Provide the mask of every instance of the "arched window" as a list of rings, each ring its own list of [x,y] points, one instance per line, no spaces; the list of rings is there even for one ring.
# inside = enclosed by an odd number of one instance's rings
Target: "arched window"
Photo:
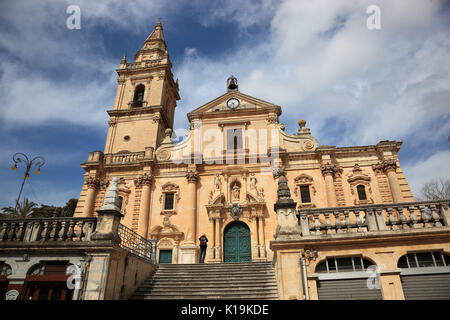
[[[403,269],[408,268],[435,267],[445,267],[450,266],[450,257],[449,255],[439,251],[433,252],[425,252],[409,253],[401,257],[398,262],[398,267]]]
[[[405,300],[414,300],[418,299],[423,300],[450,300],[450,255],[440,251],[429,251],[427,252],[419,252],[407,253],[400,258],[397,265],[401,270],[400,277]]]
[[[357,187],[357,191],[359,200],[367,200],[366,192],[365,190],[365,186],[361,185],[358,185]]]
[[[357,257],[352,257],[328,258],[324,261],[318,264],[316,268],[316,273],[327,273],[348,272],[359,272],[364,271],[371,265],[373,265],[373,263],[367,259],[363,258],[359,256]]]
[[[144,98],[145,86],[141,84],[140,84],[136,87],[132,104],[132,107],[142,107],[143,105]]]
[[[25,300],[72,300],[74,290],[67,287],[67,280],[70,276],[67,271],[70,264],[66,261],[45,261],[33,266],[27,273],[25,285]]]
[[[11,275],[12,274],[12,270],[10,266],[7,264],[1,261],[0,262],[0,300],[4,300],[8,285],[8,281],[7,276]]]
[[[360,256],[355,256],[351,257],[330,257],[316,266],[317,280],[317,290],[319,300],[363,300],[382,299],[379,280],[374,276],[373,262]]]

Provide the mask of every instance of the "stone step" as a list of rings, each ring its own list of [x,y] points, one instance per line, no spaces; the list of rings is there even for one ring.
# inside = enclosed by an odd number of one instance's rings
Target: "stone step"
[[[148,279],[136,290],[131,299],[278,299],[278,293],[277,283],[274,270],[271,262],[259,262],[257,263],[196,264],[184,265],[159,265],[155,273]]]
[[[278,299],[278,294],[273,294],[257,293],[253,292],[249,294],[221,294],[199,295],[200,294],[192,295],[185,295],[177,293],[171,294],[151,294],[135,295],[130,299],[135,300],[139,300],[143,299],[147,300],[154,299],[162,299],[166,300],[173,299],[193,299],[191,300],[200,299],[202,300],[207,299],[223,299],[254,300],[273,300]]]
[[[257,272],[239,271],[231,273],[209,272],[198,273],[194,272],[162,272],[158,271],[154,274],[159,277],[168,277],[175,276],[182,277],[184,276],[193,278],[197,277],[201,278],[206,277],[234,277],[239,276],[244,277],[248,276],[251,277],[267,277],[272,275],[273,273],[268,271],[264,272]]]
[[[252,289],[256,290],[263,289],[270,289],[277,288],[277,283],[245,283],[230,285],[227,286],[225,283],[219,285],[215,283],[211,284],[206,284],[188,285],[190,286],[174,284],[167,283],[165,284],[156,283],[149,285],[144,285],[139,288],[138,291],[146,291],[150,290],[153,292],[157,290],[182,290],[187,291],[206,290],[210,290],[211,288],[219,290],[231,290]]]
[[[262,284],[260,285],[269,284],[277,284],[275,279],[266,280],[268,279],[250,279],[250,281],[245,281],[241,279],[226,280],[221,280],[215,279],[207,281],[198,281],[194,282],[190,280],[182,279],[177,280],[169,279],[165,279],[153,278],[145,281],[142,285],[145,286],[156,285],[156,284],[160,285],[164,285],[168,284],[172,285],[195,286],[207,286],[211,285],[212,286],[216,285],[218,286],[223,285],[234,286],[232,285],[253,284]]]

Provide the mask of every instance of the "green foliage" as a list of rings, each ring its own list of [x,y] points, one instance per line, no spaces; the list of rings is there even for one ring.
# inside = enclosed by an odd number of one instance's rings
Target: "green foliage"
[[[60,207],[49,205],[42,204],[38,208],[36,203],[30,201],[26,198],[24,198],[22,203],[19,203],[16,211],[14,207],[6,207],[2,208],[2,212],[0,214],[0,219],[15,218],[50,217],[72,217],[76,208],[78,199],[73,198],[68,201],[64,207]]]

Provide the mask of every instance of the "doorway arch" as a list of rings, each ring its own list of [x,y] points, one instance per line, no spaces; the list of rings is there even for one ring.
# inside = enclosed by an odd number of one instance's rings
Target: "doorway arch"
[[[224,247],[224,262],[251,262],[251,243],[250,230],[248,226],[244,223],[240,221],[236,221],[227,225],[224,231],[223,241]]]

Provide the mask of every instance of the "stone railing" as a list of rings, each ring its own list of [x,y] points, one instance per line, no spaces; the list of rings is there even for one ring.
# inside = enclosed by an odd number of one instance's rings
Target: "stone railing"
[[[0,242],[23,242],[46,241],[90,241],[92,233],[95,231],[97,219],[95,217],[85,218],[61,218],[37,218],[15,219],[4,219],[0,220]]]
[[[324,235],[350,233],[357,233],[379,231],[391,231],[411,229],[420,229],[450,226],[450,212],[449,208],[450,200],[442,200],[438,201],[433,201],[402,203],[383,204],[358,206],[309,209],[298,210],[299,221],[301,228],[302,236],[317,235]]]
[[[119,246],[135,255],[140,257],[156,265],[156,240],[149,240],[141,236],[129,228],[121,224],[119,226],[118,232],[121,240]]]
[[[162,60],[160,59],[156,59],[154,60],[147,60],[139,62],[131,62],[126,64],[126,69],[131,70],[141,68],[151,67],[153,66],[160,65]]]
[[[106,165],[123,164],[136,163],[140,160],[144,158],[145,154],[144,150],[141,152],[119,153],[111,154],[105,154],[104,157],[104,162]]]

